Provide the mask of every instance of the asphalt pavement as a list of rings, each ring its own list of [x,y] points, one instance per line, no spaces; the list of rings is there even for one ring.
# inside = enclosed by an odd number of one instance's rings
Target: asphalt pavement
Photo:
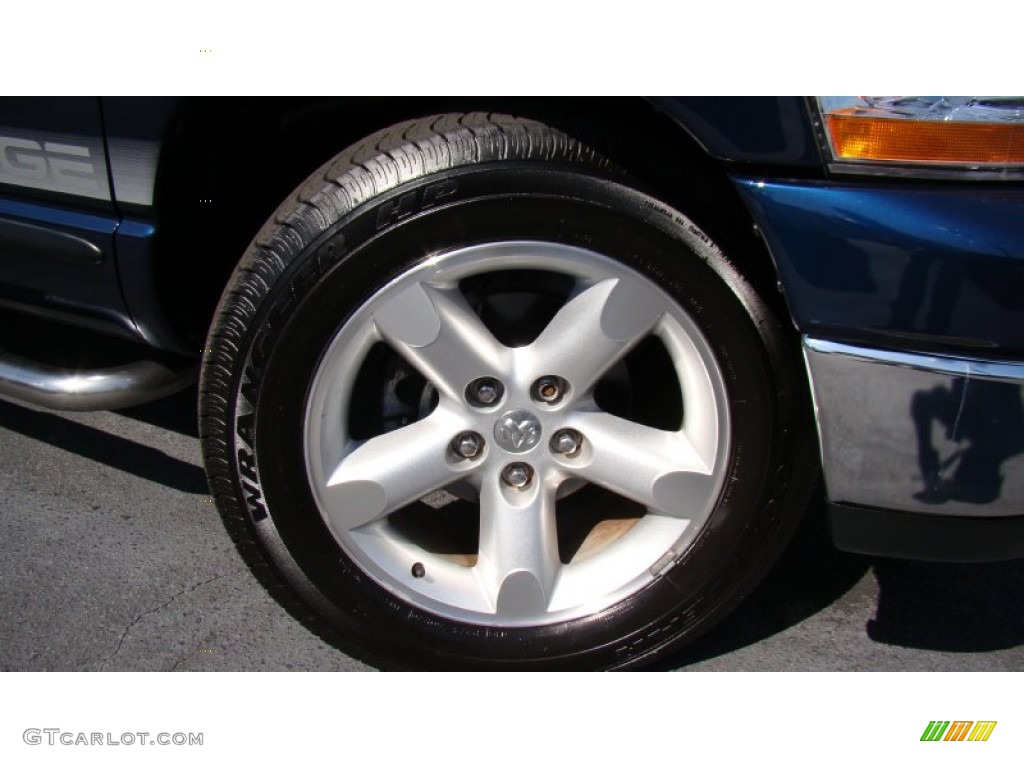
[[[0,668],[6,671],[71,670],[364,670],[370,668],[318,640],[275,603],[248,572],[223,529],[206,487],[194,423],[194,390],[161,402],[119,413],[54,413],[0,399]],[[1024,560],[982,565],[948,565],[868,558],[836,552],[828,543],[819,502],[774,572],[737,612],[693,646],[661,665],[664,670],[1024,671]]]

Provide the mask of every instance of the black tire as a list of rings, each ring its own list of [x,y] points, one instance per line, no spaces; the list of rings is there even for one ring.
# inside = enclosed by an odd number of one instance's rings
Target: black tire
[[[577,141],[539,123],[498,115],[441,115],[394,126],[348,149],[311,176],[279,209],[258,234],[229,281],[210,332],[201,382],[200,428],[207,473],[226,527],[251,569],[281,604],[318,634],[351,654],[381,666],[400,668],[619,668],[646,664],[697,637],[730,611],[767,572],[795,528],[817,475],[814,440],[796,341],[725,255],[686,217],[636,189],[628,177]],[[638,285],[657,287],[692,326],[720,384],[721,422],[715,422],[723,452],[710,472],[707,511],[675,548],[648,565],[649,574],[603,593],[601,606],[527,619],[480,619],[451,597],[452,609],[439,608],[368,554],[334,529],[310,465],[317,461],[308,413],[331,374],[329,346],[376,312],[385,313],[386,286],[422,268],[432,256],[463,248],[513,242],[552,244],[571,266],[575,257],[638,275]],[[442,395],[391,349],[375,344],[345,385],[356,407],[344,411],[347,439],[373,437],[426,417]],[[639,343],[616,368],[618,379],[594,387],[597,405],[653,429],[672,430],[687,409],[669,383],[683,365],[669,353],[670,342]],[[469,480],[441,496],[447,506],[432,516],[418,500],[385,519],[396,540],[447,557],[459,544],[428,545],[405,529],[427,514],[433,535],[474,538],[481,519],[472,517],[474,491]],[[534,305],[565,302],[557,275],[535,292],[529,286],[549,273],[508,269],[497,259],[492,274],[458,283],[463,293],[480,290],[476,306],[495,305],[526,291]],[[515,335],[522,320],[512,309],[487,325],[509,348],[529,343],[555,310],[542,310],[536,327]],[[603,490],[567,483],[574,509],[608,502]],[[487,453],[479,461],[512,461],[481,427]],[[569,467],[568,454],[542,459],[547,442],[523,454]],[[537,428],[558,407],[538,404]],[[488,410],[477,403],[464,406],[472,417]],[[614,510],[631,504],[615,496]],[[507,615],[531,616],[524,607]]]

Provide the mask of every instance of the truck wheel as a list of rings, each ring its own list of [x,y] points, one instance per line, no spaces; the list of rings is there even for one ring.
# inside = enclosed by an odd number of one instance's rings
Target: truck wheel
[[[794,529],[816,475],[815,447],[794,340],[722,252],[685,216],[638,190],[630,178],[572,138],[539,123],[500,115],[440,115],[386,129],[335,157],[285,201],[255,239],[224,292],[210,336],[201,385],[201,434],[208,475],[225,523],[250,566],[284,606],[340,648],[380,666],[403,668],[619,668],[647,663],[701,634],[746,595],[771,566]]]

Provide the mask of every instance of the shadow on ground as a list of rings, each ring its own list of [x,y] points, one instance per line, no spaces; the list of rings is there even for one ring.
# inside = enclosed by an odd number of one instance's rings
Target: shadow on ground
[[[776,567],[768,577],[734,613],[706,635],[660,664],[658,669],[672,669],[710,659],[756,643],[800,623],[842,598],[872,567],[879,587],[875,616],[866,622],[865,631],[870,640],[884,644],[931,651],[974,653],[1012,648],[1024,644],[1024,560],[976,564],[931,563],[866,557],[838,551],[832,546],[824,514],[817,503]]]
[[[987,564],[962,564],[928,563],[879,559],[874,567],[880,590],[876,617],[867,623],[867,636],[878,642],[912,648],[953,652],[982,652],[1010,648],[1024,644],[1024,559]]]
[[[149,403],[117,411],[121,415],[193,438],[199,438],[197,418],[198,384],[194,384],[171,396]]]
[[[157,449],[71,420],[56,414],[33,410],[0,400],[0,426],[28,437],[72,452],[86,458],[182,492],[192,494],[208,494],[208,487],[203,470],[197,465],[172,457]]]

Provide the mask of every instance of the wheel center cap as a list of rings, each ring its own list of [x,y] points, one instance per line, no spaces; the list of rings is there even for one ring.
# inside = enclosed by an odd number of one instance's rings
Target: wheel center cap
[[[494,435],[498,444],[507,451],[514,453],[523,453],[533,448],[539,441],[541,437],[541,425],[539,419],[530,412],[523,410],[508,411],[497,419],[494,429]]]

